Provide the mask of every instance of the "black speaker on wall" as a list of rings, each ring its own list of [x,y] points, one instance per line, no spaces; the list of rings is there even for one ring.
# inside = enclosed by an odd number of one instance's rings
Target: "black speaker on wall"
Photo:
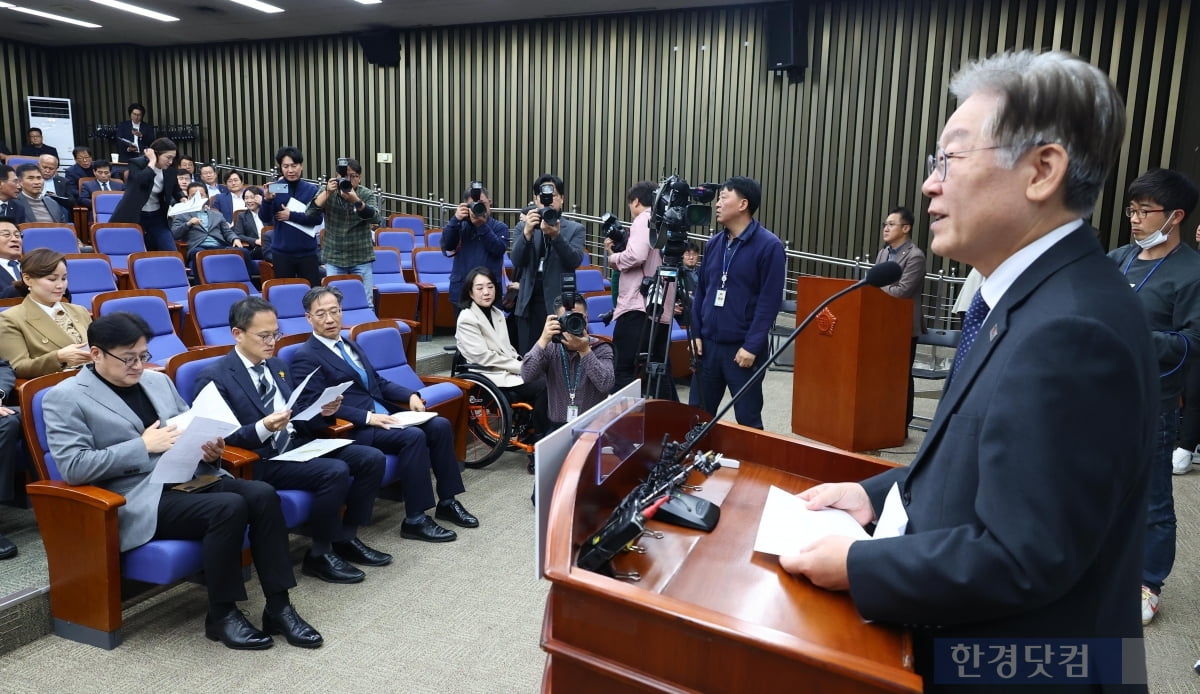
[[[354,36],[361,46],[364,56],[370,64],[382,67],[397,67],[400,62],[400,33],[398,29],[386,28],[360,32]]]
[[[807,28],[808,20],[808,4],[800,0],[788,0],[790,1],[771,4],[766,6],[767,69],[774,71],[786,71],[795,82],[799,80],[808,64]]]

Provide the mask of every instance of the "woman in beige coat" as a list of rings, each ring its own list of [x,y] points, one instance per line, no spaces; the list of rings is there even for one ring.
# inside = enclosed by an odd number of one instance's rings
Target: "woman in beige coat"
[[[0,356],[9,361],[18,378],[31,378],[81,366],[92,361],[85,339],[91,316],[85,308],[62,301],[67,287],[67,272],[64,254],[44,248],[33,250],[24,256],[21,262],[22,279],[14,285],[26,296],[21,304],[0,313]]]

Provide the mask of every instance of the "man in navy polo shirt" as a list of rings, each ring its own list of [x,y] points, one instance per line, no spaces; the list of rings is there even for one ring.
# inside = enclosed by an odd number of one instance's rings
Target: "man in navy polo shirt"
[[[716,204],[717,221],[725,228],[709,239],[694,296],[693,322],[694,350],[700,361],[698,385],[701,390],[700,406],[715,415],[726,389],[735,394],[747,381],[768,353],[769,334],[781,306],[785,275],[785,254],[781,240],[753,218],[761,199],[761,188],[755,180],[735,175],[724,184]],[[750,388],[734,407],[737,423],[761,429],[763,400],[761,380]]]

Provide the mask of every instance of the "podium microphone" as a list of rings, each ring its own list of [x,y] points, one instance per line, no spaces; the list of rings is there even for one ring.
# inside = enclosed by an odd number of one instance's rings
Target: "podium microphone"
[[[796,328],[776,351],[767,358],[741,388],[734,394],[729,403],[725,406],[694,436],[689,435],[674,457],[676,462],[684,460],[697,444],[735,404],[749,387],[762,379],[768,367],[775,363],[801,332],[829,305],[842,296],[868,285],[881,288],[896,283],[902,275],[902,270],[899,264],[893,261],[885,261],[869,268],[865,277],[852,285],[837,292],[820,303]]]

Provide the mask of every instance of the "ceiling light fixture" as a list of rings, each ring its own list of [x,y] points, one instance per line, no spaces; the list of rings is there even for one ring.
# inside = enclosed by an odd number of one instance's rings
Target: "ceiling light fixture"
[[[265,13],[280,13],[285,11],[284,9],[258,0],[229,0],[232,2]]]
[[[366,5],[377,4],[381,4],[383,0],[355,0],[357,3]]]
[[[179,21],[179,18],[154,11],[116,0],[91,0],[93,3],[119,10],[125,11],[145,17],[163,22],[172,22]]]
[[[102,28],[101,25],[96,24],[32,9],[17,6],[10,3],[0,3],[0,8],[4,9],[8,9],[19,12],[69,24],[89,29]]]

